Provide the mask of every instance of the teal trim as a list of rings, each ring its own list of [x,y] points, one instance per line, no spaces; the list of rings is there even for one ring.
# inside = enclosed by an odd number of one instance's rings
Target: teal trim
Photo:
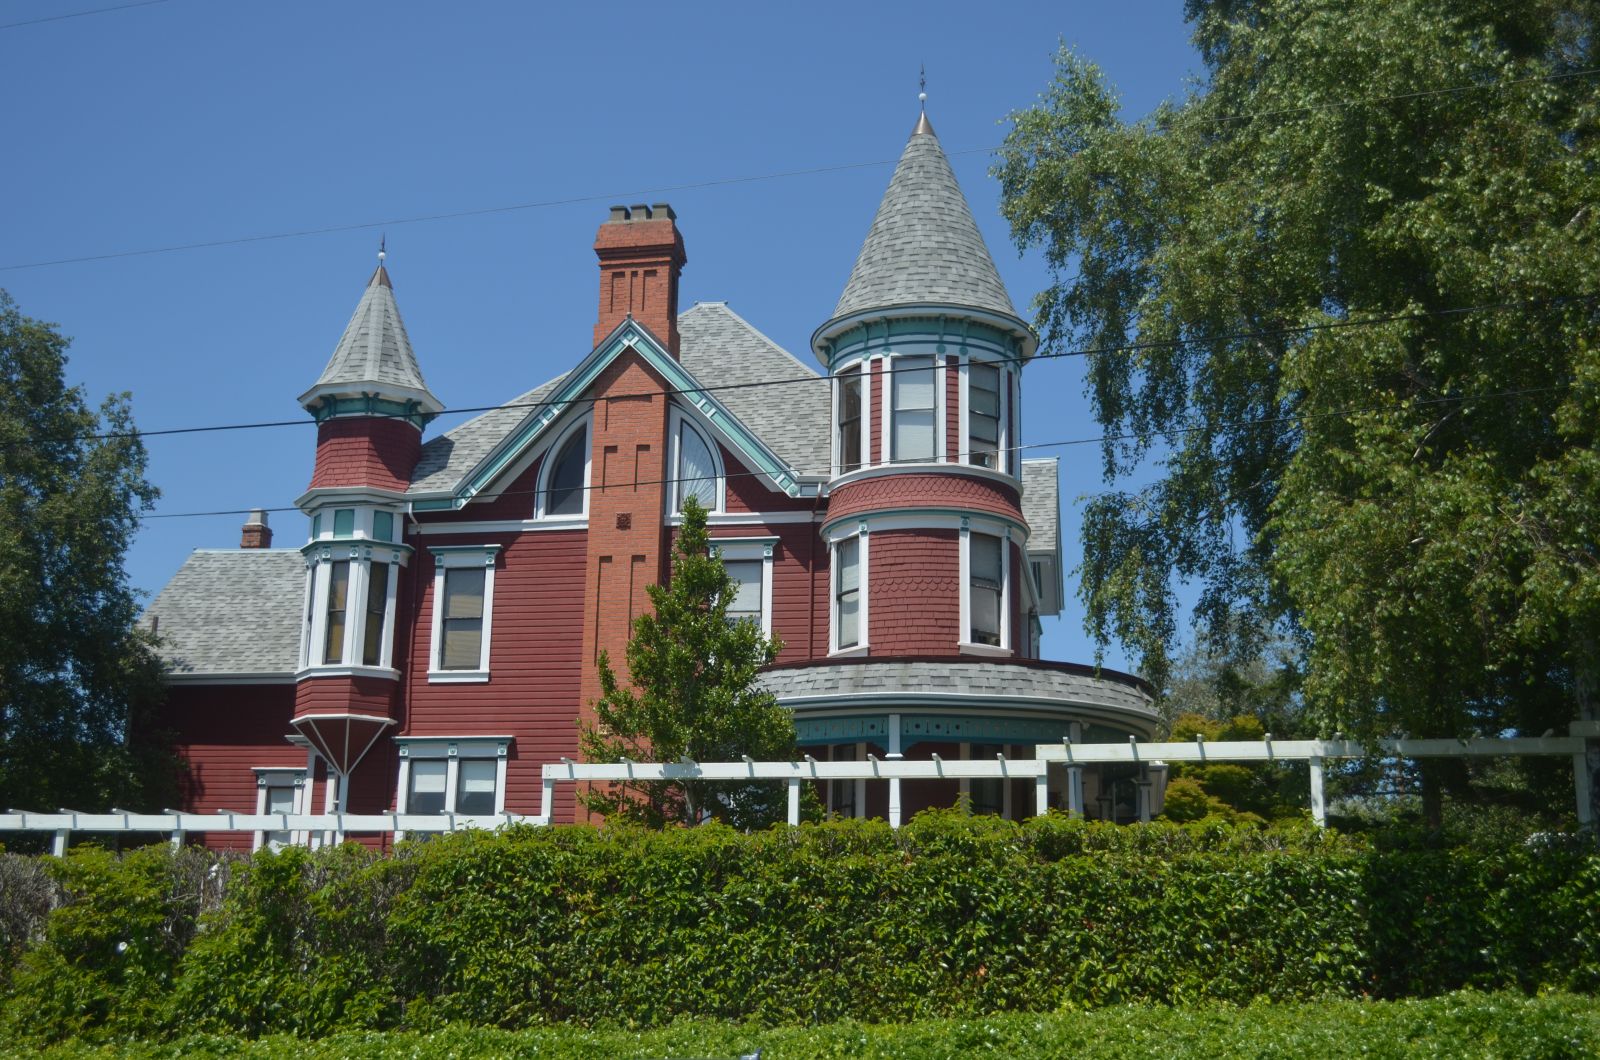
[[[1060,743],[1070,735],[1071,719],[1008,718],[977,715],[933,715],[901,714],[901,747],[906,748],[925,742],[1012,744]],[[804,747],[865,741],[887,746],[888,715],[868,715],[796,720],[797,743]],[[1131,733],[1098,726],[1087,726],[1089,738],[1082,742],[1106,743],[1126,741]]]
[[[312,517],[311,530],[311,537],[315,539],[320,537],[322,518],[320,511]]]
[[[961,318],[960,308],[952,307],[949,313],[864,322],[849,329],[829,341],[826,363],[830,372],[842,367],[844,362],[877,353],[904,351],[914,347],[930,347],[929,352],[970,352],[971,346],[986,350],[1003,358],[1019,357],[1015,337],[993,326]],[[961,321],[960,335],[954,333],[952,317]]]
[[[420,431],[434,418],[435,414],[424,410],[419,402],[414,400],[400,401],[380,397],[376,395],[364,395],[359,397],[324,397],[310,410],[316,422],[320,423],[331,418],[361,416],[404,419]]]
[[[354,535],[354,509],[336,509],[334,513],[333,530],[334,539],[349,538]]]
[[[840,517],[824,522],[819,528],[819,534],[826,535],[829,530],[843,523],[854,521],[866,522],[869,534],[872,519],[904,515],[934,515],[965,519],[975,518],[1001,524],[1022,531],[1025,536],[1029,530],[1024,522],[981,509],[959,509],[936,507],[902,507],[870,510]],[[940,474],[957,472],[933,472]]]
[[[373,515],[373,535],[375,539],[387,542],[393,540],[393,527],[394,521],[392,513],[384,511],[376,511]]]
[[[474,474],[449,503],[421,502],[414,506],[418,510],[433,510],[439,507],[461,507],[498,477],[564,412],[567,405],[583,400],[581,395],[624,350],[631,347],[667,381],[668,389],[684,392],[675,396],[696,409],[731,441],[746,465],[772,479],[790,498],[800,496],[800,486],[790,469],[713,396],[704,392],[698,380],[645,332],[629,323],[621,326],[610,341],[597,348],[570,374],[537,415],[524,422],[490,463]]]

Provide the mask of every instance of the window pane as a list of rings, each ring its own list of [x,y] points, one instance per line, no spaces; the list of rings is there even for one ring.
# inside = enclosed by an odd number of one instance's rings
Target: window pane
[[[380,511],[374,513],[373,519],[374,525],[373,535],[377,540],[386,541],[393,541],[393,528],[394,518],[392,513]]]
[[[292,786],[272,786],[267,788],[266,795],[266,807],[265,812],[271,814],[289,814],[295,812],[295,801],[296,789]]]
[[[839,457],[842,473],[857,469],[862,464],[861,435],[862,395],[862,377],[859,371],[853,371],[843,377],[840,385],[838,439]]]
[[[698,432],[687,424],[683,424],[680,431],[679,446],[678,491],[680,512],[686,498],[695,497],[702,507],[711,510],[715,508],[717,498],[715,465],[708,444]]]
[[[481,668],[482,648],[481,620],[446,620],[443,631],[444,644],[441,656],[441,668],[447,670],[476,670]]]
[[[897,411],[916,409],[932,410],[934,406],[935,374],[932,365],[932,359],[927,357],[902,357],[891,360],[891,366],[894,372],[894,407]]]
[[[998,418],[1000,405],[999,370],[993,366],[970,364],[968,369],[969,405],[969,412]]]
[[[999,646],[1000,642],[1000,604],[1001,596],[998,590],[973,586],[971,600],[971,620],[970,643]]]
[[[451,568],[446,571],[445,586],[445,619],[481,618],[483,613],[483,602],[486,572],[483,568]]]
[[[841,649],[859,644],[859,601],[856,593],[840,599],[838,609],[838,645]]]
[[[447,764],[441,760],[413,760],[410,767],[410,779],[406,812],[418,814],[436,814],[444,812],[445,804]]]
[[[734,591],[727,608],[727,615],[730,620],[750,618],[759,623],[762,617],[762,598],[764,562],[759,560],[725,561],[723,566],[734,582]]]
[[[894,419],[893,456],[896,461],[921,461],[932,460],[935,454],[934,441],[934,419],[932,410],[911,412],[897,411]]]
[[[1001,581],[1001,540],[997,537],[973,532],[970,536],[970,564],[971,575],[975,583],[980,582],[997,588]]]
[[[859,541],[855,537],[840,542],[837,546],[838,558],[839,592],[857,589],[859,585]]]
[[[343,661],[343,652],[349,571],[349,561],[338,561],[331,564],[329,579],[328,604],[326,615],[326,631],[323,658],[324,664],[337,664]]]
[[[384,641],[383,637],[390,569],[386,563],[374,562],[370,566],[363,648],[363,664],[370,666],[380,666]]]
[[[497,763],[492,760],[462,760],[458,766],[458,781],[456,807],[458,813],[480,815],[494,813],[497,775]]]
[[[547,483],[546,514],[555,515],[575,515],[584,512],[583,478],[587,451],[587,431],[577,430],[565,444],[557,456]]]
[[[354,511],[349,509],[342,509],[334,511],[334,537],[349,537],[353,535],[354,525]]]

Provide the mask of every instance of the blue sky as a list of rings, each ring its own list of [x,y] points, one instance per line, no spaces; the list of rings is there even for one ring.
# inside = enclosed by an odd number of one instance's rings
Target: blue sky
[[[0,97],[7,100],[8,163],[0,167],[0,281],[28,315],[55,322],[73,339],[69,376],[95,399],[127,389],[142,429],[303,418],[295,399],[319,374],[358,299],[383,231],[399,303],[431,389],[451,408],[497,404],[561,372],[588,351],[598,295],[592,240],[610,202],[671,201],[688,244],[682,301],[721,300],[809,364],[808,336],[831,312],[917,113],[917,66],[927,64],[929,113],[1012,295],[1022,313],[1049,279],[1037,255],[1019,256],[998,213],[998,187],[987,173],[1007,112],[1029,105],[1047,85],[1060,40],[1104,66],[1131,117],[1182,93],[1199,68],[1177,0],[1117,3],[531,4],[165,0],[140,7],[0,29]],[[151,478],[162,489],[159,514],[289,505],[308,483],[315,437],[310,425],[149,440]],[[1025,444],[1094,436],[1079,363],[1071,358],[1036,363],[1025,376]],[[148,520],[126,562],[132,585],[155,593],[194,548],[237,545],[240,516]],[[1103,488],[1096,447],[1033,450],[1061,455],[1066,561],[1075,562],[1078,495]],[[369,223],[380,227],[35,268],[29,263]],[[1074,599],[1060,619],[1046,620],[1045,655],[1087,661],[1094,654]],[[0,0],[0,24],[111,6],[119,0]],[[272,516],[278,545],[303,541],[304,519],[286,512]],[[388,224],[399,218],[526,206],[463,218]],[[1124,668],[1129,660],[1112,644],[1105,664]]]

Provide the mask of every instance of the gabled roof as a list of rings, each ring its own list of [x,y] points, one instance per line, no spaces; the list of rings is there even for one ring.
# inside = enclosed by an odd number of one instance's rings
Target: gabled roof
[[[936,135],[924,116],[919,122],[902,155],[835,310],[835,319],[864,310],[906,305],[939,304],[972,307],[1016,318],[1015,310]]]
[[[829,474],[829,388],[817,382],[797,382],[790,385],[718,389],[724,385],[818,376],[722,303],[701,303],[680,316],[680,359],[675,363],[647,333],[629,320],[574,370],[425,443],[409,492],[416,494],[458,493],[481,486],[479,480],[509,465],[508,454],[525,449],[589,383],[601,363],[620,349],[619,340],[630,337],[647,356],[656,355],[658,369],[668,374],[670,388],[682,391],[707,386],[703,396],[691,400],[750,468],[776,480]]]
[[[299,398],[301,403],[308,406],[322,396],[333,394],[356,395],[370,393],[397,399],[417,401],[426,412],[437,413],[444,407],[427,387],[404,326],[387,271],[381,262],[372,276],[325,369],[314,386]]]
[[[1021,503],[1022,511],[1031,531],[1027,545],[1028,552],[1056,552],[1058,547],[1059,501],[1059,457],[1025,459],[1021,462],[1022,488]]]
[[[154,623],[169,676],[179,680],[214,675],[292,675],[298,667],[301,612],[305,582],[305,562],[299,551],[291,549],[244,549],[236,550],[195,550],[147,609],[143,621],[147,627]]]
[[[763,385],[732,389],[715,389],[711,393],[799,475],[826,475],[830,469],[830,390],[815,372],[731,310],[725,302],[700,302],[679,317],[681,363],[713,387],[805,379],[785,385]]]

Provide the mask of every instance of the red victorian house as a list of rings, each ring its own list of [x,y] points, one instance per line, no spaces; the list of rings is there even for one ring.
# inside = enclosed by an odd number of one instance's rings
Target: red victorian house
[[[735,611],[783,638],[783,652],[764,680],[794,714],[801,748],[818,758],[1026,756],[1035,743],[1150,738],[1156,721],[1145,685],[1126,675],[1038,659],[1039,616],[1059,613],[1063,592],[1056,461],[1019,457],[1024,368],[1037,339],[1014,309],[926,116],[911,136],[834,312],[811,337],[821,376],[716,301],[678,312],[678,277],[687,257],[674,212],[666,204],[614,208],[595,239],[601,285],[592,347],[569,371],[450,431],[426,438],[428,422],[441,410],[406,335],[388,273],[380,263],[322,375],[299,399],[319,425],[311,487],[296,502],[311,520],[310,541],[274,550],[264,516],[249,521],[240,550],[197,550],[148,609],[170,660],[169,723],[189,764],[189,811],[539,813],[540,767],[577,754],[578,721],[599,691],[594,660],[602,648],[619,660],[648,585],[666,576],[676,513],[689,495],[708,507],[715,545],[739,587]],[[1006,813],[1032,806],[1022,781],[908,782],[904,810],[954,802],[963,787],[977,810]],[[1088,770],[1083,803],[1091,816],[1131,817],[1136,776]],[[863,781],[839,781],[823,794],[837,815],[883,815],[885,794]],[[213,845],[248,845],[271,837],[212,833]],[[573,820],[572,790],[563,788],[552,819]]]

